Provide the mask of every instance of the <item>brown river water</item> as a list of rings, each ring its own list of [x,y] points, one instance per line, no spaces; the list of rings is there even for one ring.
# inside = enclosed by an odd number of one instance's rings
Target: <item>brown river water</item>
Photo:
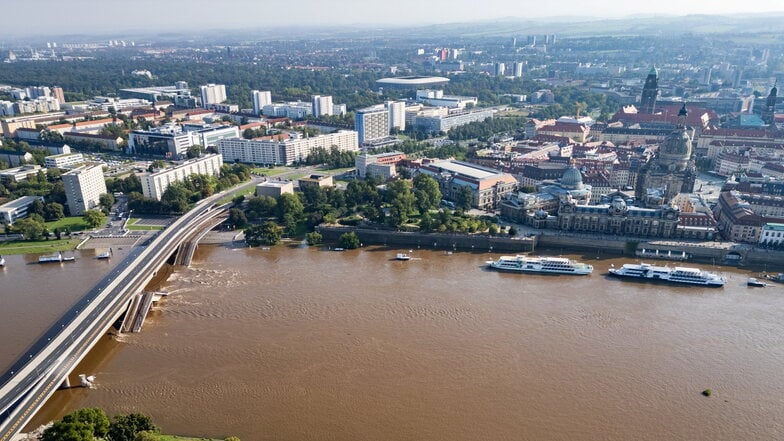
[[[178,268],[159,288],[172,294],[155,308],[141,333],[106,337],[74,372],[97,375],[97,388],[59,391],[33,421],[32,427],[79,407],[100,406],[110,412],[148,412],[166,433],[214,437],[237,436],[246,440],[784,440],[784,285],[753,289],[744,286],[748,271],[699,265],[726,274],[730,282],[722,289],[652,285],[609,279],[604,274],[611,263],[619,267],[626,259],[573,255],[596,266],[592,276],[542,276],[491,272],[482,267],[485,260],[500,254],[413,250],[414,261],[394,261],[395,250],[376,248],[339,252],[281,246],[267,250],[201,246],[191,268]],[[0,274],[0,366],[7,366],[64,310],[115,263],[86,259],[56,267],[18,264],[33,257],[9,256],[9,267]],[[699,393],[708,387],[714,391],[709,399]]]

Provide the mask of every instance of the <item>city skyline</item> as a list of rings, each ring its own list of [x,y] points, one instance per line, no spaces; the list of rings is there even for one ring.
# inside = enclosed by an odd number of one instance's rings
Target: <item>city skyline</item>
[[[102,3],[73,0],[69,8],[63,10],[52,0],[41,0],[29,2],[15,2],[6,6],[7,17],[22,17],[5,23],[6,32],[18,36],[66,34],[85,26],[97,34],[116,31],[165,32],[188,30],[207,30],[231,28],[269,29],[304,25],[324,28],[336,26],[376,25],[385,26],[410,26],[481,21],[508,18],[526,19],[565,18],[574,21],[585,21],[605,18],[614,19],[630,16],[680,16],[694,14],[757,14],[784,11],[784,7],[776,0],[754,0],[742,3],[699,0],[684,3],[671,0],[657,2],[654,9],[645,4],[604,0],[585,2],[566,0],[543,7],[541,3],[531,1],[487,0],[479,11],[471,0],[418,2],[411,0],[400,0],[394,3],[373,0],[359,3],[349,0],[337,0],[327,3],[314,0],[302,0],[296,9],[291,11],[274,9],[279,4],[266,1],[234,0],[217,5],[204,0],[155,2],[148,0],[139,0],[130,8],[108,2]],[[40,14],[50,8],[58,10],[57,14]],[[29,21],[23,17],[34,17],[36,26],[31,27]]]

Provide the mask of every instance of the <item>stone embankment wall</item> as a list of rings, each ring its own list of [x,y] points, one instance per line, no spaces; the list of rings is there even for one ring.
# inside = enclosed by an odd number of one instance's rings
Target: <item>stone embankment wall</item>
[[[596,237],[588,235],[545,234],[528,237],[518,237],[514,238],[482,235],[401,232],[390,230],[329,226],[321,226],[317,228],[327,241],[337,241],[341,234],[351,231],[356,232],[363,244],[370,244],[450,250],[483,250],[501,252],[529,252],[539,248],[561,249],[565,252],[571,250],[600,252],[604,254],[614,254],[635,257],[635,251],[641,249],[666,251],[670,250],[674,253],[687,252],[690,256],[690,261],[705,262],[716,264],[736,264],[764,268],[769,272],[784,272],[784,252],[757,249],[747,245],[717,242],[644,241],[637,239],[606,237]]]
[[[337,241],[341,234],[352,231],[356,233],[363,244],[369,244],[399,246],[411,248],[419,248],[452,250],[482,250],[504,252],[529,252],[534,250],[537,238],[514,238],[483,235],[403,232],[388,230],[379,230],[350,227],[320,226],[316,228],[322,235],[326,241]]]

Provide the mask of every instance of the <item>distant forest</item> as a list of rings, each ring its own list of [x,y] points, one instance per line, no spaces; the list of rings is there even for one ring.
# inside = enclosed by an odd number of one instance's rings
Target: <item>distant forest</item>
[[[300,100],[309,101],[313,94],[332,94],[334,103],[345,103],[350,110],[379,103],[384,99],[402,98],[401,92],[387,89],[383,97],[378,94],[375,82],[382,74],[367,70],[337,68],[324,70],[292,69],[270,65],[243,63],[208,63],[189,60],[136,60],[125,58],[101,58],[92,60],[60,62],[50,61],[0,63],[0,79],[14,86],[43,85],[57,85],[63,87],[67,101],[85,100],[97,95],[112,96],[123,88],[172,85],[177,81],[186,81],[196,94],[199,85],[210,83],[227,84],[228,101],[244,108],[251,108],[250,90],[270,90],[274,101]],[[500,78],[478,73],[466,73],[450,77],[452,81],[444,88],[447,94],[478,96],[481,105],[513,104],[513,99],[505,94],[529,94],[546,86],[531,80],[520,78]],[[578,110],[600,114],[605,118],[619,108],[618,103],[604,95],[589,92],[572,87],[555,88],[555,105],[537,112],[536,116],[547,117],[563,114],[573,114]],[[140,68],[148,69],[155,76],[151,79],[129,73]]]

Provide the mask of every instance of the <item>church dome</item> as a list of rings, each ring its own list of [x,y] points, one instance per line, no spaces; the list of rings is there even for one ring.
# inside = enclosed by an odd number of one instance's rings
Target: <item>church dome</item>
[[[561,186],[566,189],[572,190],[581,189],[583,188],[583,181],[581,173],[574,165],[571,165],[565,172],[563,176],[560,181]]]
[[[660,164],[664,167],[673,170],[684,170],[691,156],[692,150],[692,140],[689,131],[684,127],[679,127],[669,134],[662,145],[660,146],[659,155]]]

